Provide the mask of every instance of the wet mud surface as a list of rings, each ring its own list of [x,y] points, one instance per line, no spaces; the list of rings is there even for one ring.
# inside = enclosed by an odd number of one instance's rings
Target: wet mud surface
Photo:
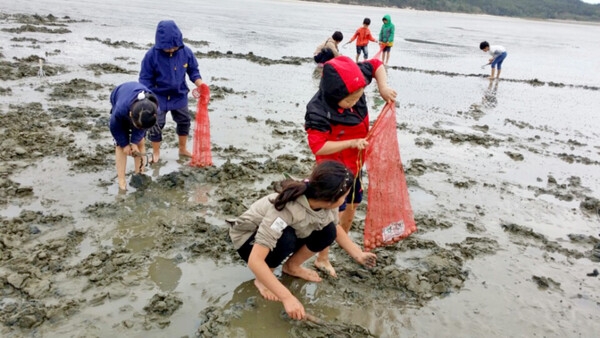
[[[93,327],[80,330],[79,316],[104,306],[116,306],[112,328],[116,334],[144,336],[146,332],[170,336],[174,316],[182,312],[191,297],[180,290],[158,290],[141,271],[156,269],[157,257],[167,257],[165,264],[192,264],[209,260],[216,270],[244,266],[230,243],[225,219],[241,214],[253,201],[270,192],[285,173],[301,178],[309,173],[313,163],[302,125],[277,118],[258,118],[247,112],[238,112],[241,120],[266,128],[273,143],[258,151],[213,142],[212,152],[219,164],[206,168],[191,168],[184,160],[171,172],[155,176],[162,164],[146,167],[146,174],[130,176],[129,192],[83,204],[76,211],[60,209],[61,201],[37,194],[39,186],[20,184],[15,176],[42,166],[45,161],[63,161],[65,177],[92,177],[91,186],[98,189],[114,186],[114,152],[107,126],[109,86],[97,78],[113,74],[136,76],[137,66],[127,66],[128,58],[115,59],[115,63],[54,64],[35,55],[9,59],[0,54],[0,81],[32,81],[39,99],[18,98],[3,106],[0,116],[0,131],[4,136],[0,142],[0,208],[17,208],[19,212],[10,216],[0,216],[0,332],[4,336],[52,336],[58,328],[76,327],[85,336],[103,336]],[[470,263],[499,254],[507,244],[519,251],[537,250],[544,259],[556,254],[576,266],[582,261],[600,262],[600,235],[573,233],[560,240],[518,223],[481,221],[496,208],[476,200],[447,209],[441,205],[434,213],[415,209],[418,232],[393,246],[376,249],[377,266],[368,270],[357,265],[336,245],[331,254],[339,278],[325,276],[306,309],[315,315],[312,321],[292,322],[279,307],[279,321],[286,323],[290,337],[366,337],[391,336],[387,331],[361,325],[329,311],[332,307],[419,309],[432,302],[461,294],[472,277]],[[559,131],[507,118],[503,124],[551,137],[540,139],[491,132],[488,125],[476,123],[490,108],[473,104],[465,111],[456,111],[457,119],[472,120],[471,129],[455,129],[437,121],[425,127],[398,124],[399,132],[411,135],[416,150],[436,150],[443,142],[455,146],[469,146],[475,153],[495,150],[510,163],[520,163],[532,156],[553,158],[561,162],[588,166],[597,172],[600,161],[598,147],[585,138],[561,140]],[[435,197],[437,193],[422,180],[439,174],[453,194],[476,194],[491,190],[507,199],[513,199],[517,188],[528,192],[533,200],[544,197],[572,203],[571,213],[585,219],[600,217],[597,187],[585,186],[579,176],[539,177],[529,185],[499,182],[480,176],[455,173],[455,163],[442,156],[433,161],[414,152],[404,166],[410,188]],[[198,337],[245,336],[245,318],[266,306],[250,282],[241,285],[230,302],[210,301],[204,308],[194,308],[187,332]],[[70,34],[71,24],[87,22],[63,17],[0,13],[3,32],[16,42],[53,44],[62,49],[60,41],[48,42],[27,37],[27,33]],[[312,62],[311,58],[291,57],[272,59],[253,54],[211,50],[210,41],[188,40],[189,44],[202,50],[195,53],[200,61],[237,59],[263,66],[279,65],[294,68]],[[227,78],[218,77],[211,80],[212,109],[231,100],[251,98],[257,93],[241,89]],[[553,276],[530,273],[530,282],[543,291],[565,293],[565,283]],[[149,45],[87,36],[84,40],[120,49],[145,50]],[[392,66],[389,74],[416,72],[445,77],[478,77],[482,74],[462,74]],[[599,87],[526,80],[501,79],[512,83],[598,91]],[[282,275],[282,280],[295,294],[306,294],[310,284]],[[365,204],[359,208],[352,229],[357,244],[361,245]],[[0,84],[0,96],[10,98],[16,95],[10,85]],[[276,154],[286,144],[299,149],[292,154]],[[165,146],[177,144],[173,132],[165,134]],[[44,62],[45,81],[38,81],[40,59]],[[547,142],[555,142],[561,149],[547,147]],[[598,304],[598,295],[584,295]],[[82,69],[94,77],[81,78]],[[112,240],[107,240],[105,231],[110,231]],[[453,232],[464,234],[444,237]],[[595,145],[595,152],[586,150]]]

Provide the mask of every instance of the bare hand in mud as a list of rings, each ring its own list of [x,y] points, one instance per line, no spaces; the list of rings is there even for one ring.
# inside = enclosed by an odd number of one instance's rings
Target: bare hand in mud
[[[365,266],[368,268],[373,268],[376,264],[376,260],[377,258],[376,254],[368,252],[362,252],[362,253],[357,259],[357,260],[360,264]]]
[[[356,148],[360,150],[365,149],[368,145],[368,141],[367,143],[366,139],[355,139],[354,146],[352,147]]]
[[[380,89],[380,94],[383,100],[387,102],[388,103],[393,102],[396,100],[397,94],[395,90],[388,86],[384,86],[384,87]]]
[[[296,297],[292,296],[289,297],[284,299],[283,298],[282,302],[284,306],[285,310],[289,317],[296,320],[303,320],[306,314],[303,306]]]

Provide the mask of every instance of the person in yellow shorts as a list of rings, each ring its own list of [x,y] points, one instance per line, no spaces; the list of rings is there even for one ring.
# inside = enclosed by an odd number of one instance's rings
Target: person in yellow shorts
[[[395,31],[395,26],[392,22],[389,14],[386,14],[382,19],[383,25],[380,31],[379,36],[379,43],[383,50],[381,56],[381,60],[385,66],[387,65],[389,60],[391,47],[393,46]]]

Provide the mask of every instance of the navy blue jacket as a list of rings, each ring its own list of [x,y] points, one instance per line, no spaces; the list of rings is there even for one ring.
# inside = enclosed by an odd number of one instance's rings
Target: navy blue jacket
[[[136,128],[133,124],[129,115],[131,106],[137,99],[138,94],[143,91],[150,93],[147,87],[137,82],[127,82],[118,86],[111,92],[110,101],[112,106],[111,111],[111,115],[109,125],[111,133],[118,146],[125,147],[131,143],[137,144],[143,140],[147,130]]]
[[[186,82],[186,73],[192,82],[201,78],[197,61],[191,49],[184,45],[181,32],[173,20],[165,20],[158,23],[155,38],[155,45],[146,53],[142,62],[139,78],[139,82],[148,87],[157,97],[159,101],[159,108],[163,111],[167,111],[187,107],[188,103],[187,95],[189,91]],[[170,53],[165,52],[164,49],[170,49],[175,47],[179,48],[174,52]]]

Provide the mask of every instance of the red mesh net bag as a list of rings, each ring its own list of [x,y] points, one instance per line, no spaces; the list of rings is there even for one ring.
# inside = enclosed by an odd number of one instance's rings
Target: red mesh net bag
[[[212,166],[212,159],[210,137],[210,123],[208,113],[208,104],[210,97],[210,91],[209,86],[203,83],[199,89],[195,88],[192,92],[193,96],[198,99],[197,110],[195,120],[196,121],[195,126],[193,151],[192,156],[191,165],[198,167]]]
[[[369,145],[365,150],[365,159],[368,176],[368,200],[364,231],[364,245],[366,252],[381,246],[389,245],[399,241],[417,230],[412,209],[410,203],[406,181],[402,164],[396,131],[396,113],[394,104],[386,104],[367,137]]]
[[[372,58],[373,59],[380,59],[382,53],[384,48],[385,48],[386,44],[384,43],[380,43],[379,46],[380,49],[379,50]]]

